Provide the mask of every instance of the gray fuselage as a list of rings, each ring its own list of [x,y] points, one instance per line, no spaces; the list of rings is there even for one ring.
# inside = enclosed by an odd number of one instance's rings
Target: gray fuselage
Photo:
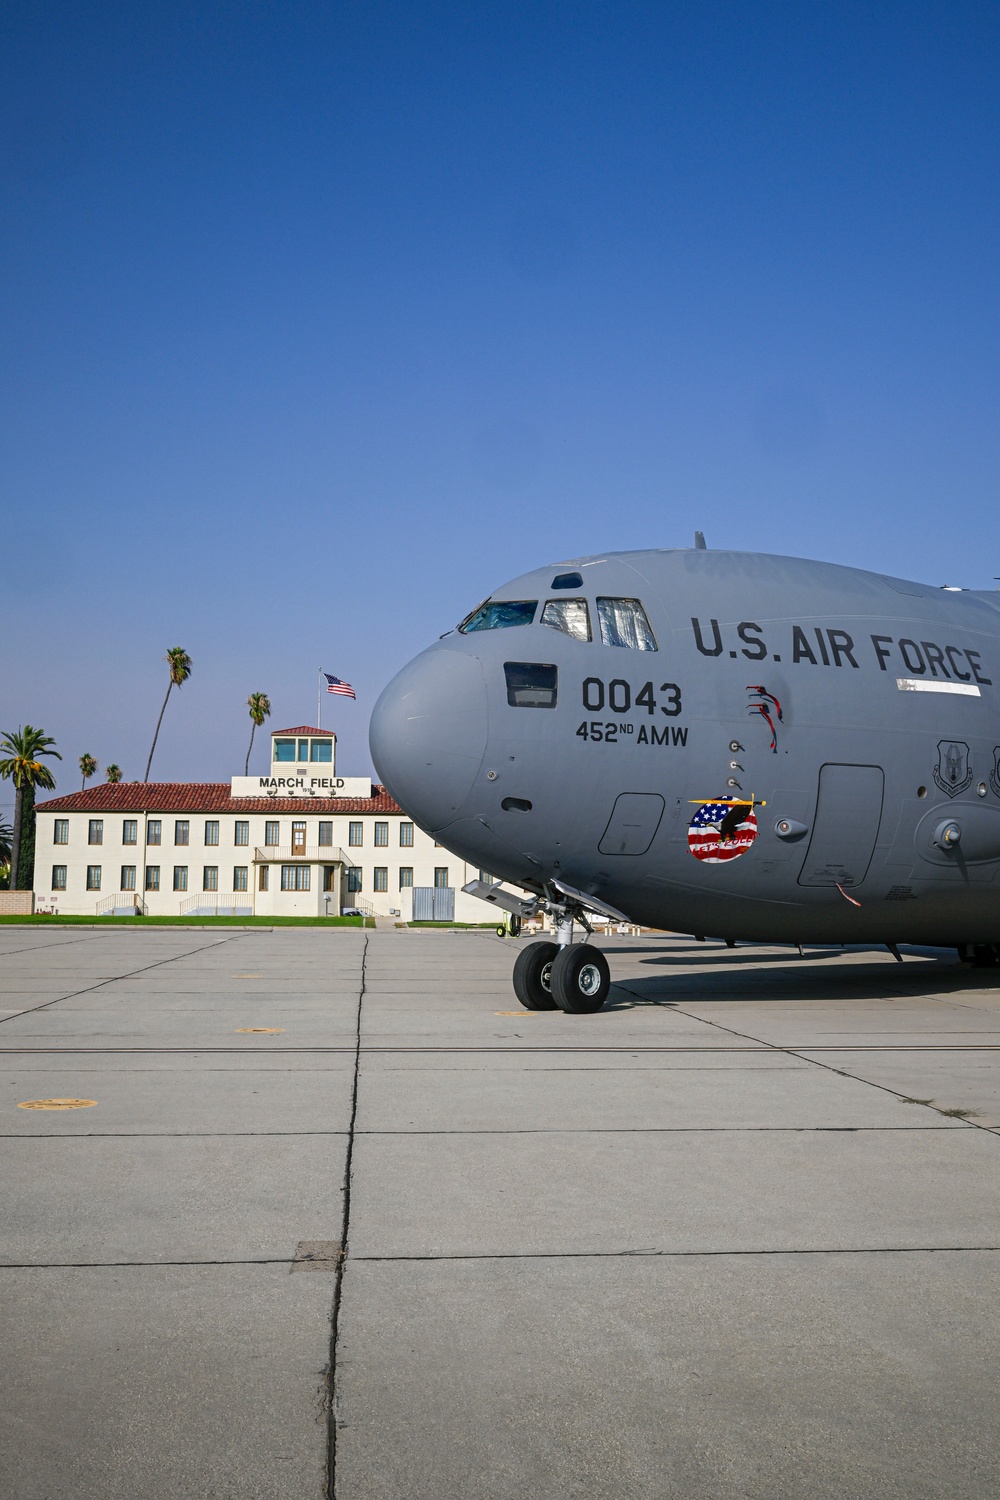
[[[759,554],[682,550],[626,553],[566,562],[526,574],[493,593],[489,605],[537,603],[530,623],[452,632],[411,662],[386,688],[373,713],[370,745],[379,776],[406,811],[447,848],[484,870],[537,892],[556,879],[645,923],[680,931],[762,941],[985,943],[1000,942],[1000,714],[1000,594],[948,591],[839,566]],[[603,643],[633,600],[641,604],[657,649]],[[590,641],[540,622],[548,602],[586,601]]]

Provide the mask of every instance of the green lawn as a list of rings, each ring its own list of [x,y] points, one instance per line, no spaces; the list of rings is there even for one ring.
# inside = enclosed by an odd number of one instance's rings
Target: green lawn
[[[335,917],[189,916],[114,916],[102,917],[83,915],[37,915],[0,915],[0,924],[17,925],[87,925],[94,926],[119,925],[142,927],[166,925],[210,927],[221,926],[257,926],[268,927],[291,926],[330,927],[362,927],[367,919],[357,916]]]

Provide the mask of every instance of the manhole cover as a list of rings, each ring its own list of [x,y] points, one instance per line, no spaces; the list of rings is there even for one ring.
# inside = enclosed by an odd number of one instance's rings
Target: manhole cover
[[[17,1107],[24,1109],[47,1110],[65,1110],[92,1107],[96,1105],[97,1101],[85,1099],[61,1098],[52,1098],[20,1102]]]
[[[284,1028],[262,1027],[246,1027],[237,1029],[238,1034],[251,1034],[255,1033],[264,1034],[276,1034],[284,1032]]]

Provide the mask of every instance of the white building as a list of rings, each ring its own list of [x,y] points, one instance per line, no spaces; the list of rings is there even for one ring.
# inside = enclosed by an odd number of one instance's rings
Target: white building
[[[353,909],[388,917],[486,922],[491,908],[460,890],[471,879],[489,877],[451,854],[415,825],[382,787],[365,778],[341,778],[336,773],[336,735],[309,725],[272,732],[270,775],[232,778],[231,783],[123,783],[98,785],[36,806],[35,905],[37,911],[97,915],[136,910],[152,915],[200,915],[227,913],[263,916],[334,916]]]

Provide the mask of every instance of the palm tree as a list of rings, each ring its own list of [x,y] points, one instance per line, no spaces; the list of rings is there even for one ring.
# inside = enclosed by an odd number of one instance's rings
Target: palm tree
[[[13,780],[16,790],[14,819],[11,843],[11,889],[18,889],[18,870],[22,838],[22,824],[25,792],[30,788],[33,797],[34,788],[52,789],[56,784],[51,770],[40,762],[39,755],[51,756],[61,759],[59,752],[49,747],[56,745],[54,739],[45,735],[43,731],[26,724],[22,730],[5,732],[0,740],[0,750],[8,753],[0,761],[0,777]]]
[[[10,824],[0,821],[0,866],[9,865],[10,861],[13,830]]]
[[[114,784],[119,783],[122,779],[122,770],[117,764],[113,763],[106,768],[106,776],[108,784]]]
[[[247,700],[247,704],[252,722],[250,741],[245,764],[245,775],[248,775],[250,754],[252,750],[255,729],[262,726],[265,718],[271,715],[271,707],[269,698],[265,693],[255,692],[250,694]]]
[[[82,790],[85,790],[87,780],[92,778],[96,773],[98,769],[98,763],[95,757],[85,753],[79,757],[79,765],[82,776]]]
[[[168,662],[169,678],[168,687],[157,723],[144,777],[144,782],[148,782],[149,772],[163,716],[170,692],[175,684],[179,689],[192,673],[192,660],[182,648],[170,648],[163,659]]]

